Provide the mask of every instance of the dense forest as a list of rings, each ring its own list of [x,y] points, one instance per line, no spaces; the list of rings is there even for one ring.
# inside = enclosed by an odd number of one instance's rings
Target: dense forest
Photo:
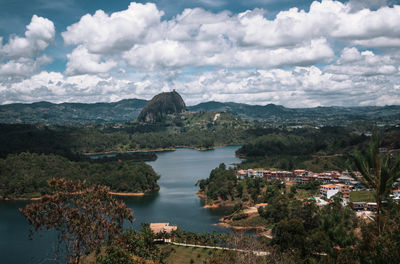
[[[234,205],[238,203],[245,205],[253,206],[256,203],[264,202],[268,199],[264,196],[263,192],[267,190],[269,183],[263,178],[247,178],[243,180],[238,180],[234,168],[226,168],[226,164],[220,164],[219,167],[212,170],[208,178],[199,180],[197,184],[199,187],[199,192],[205,195],[206,199],[206,203],[210,204],[213,203],[219,203],[227,205]]]
[[[209,148],[214,146],[230,144],[243,144],[248,138],[246,133],[247,129],[255,124],[241,120],[230,114],[221,114],[219,118],[214,121],[215,113],[189,113],[181,116],[170,116],[164,123],[152,124],[145,124],[136,122],[128,123],[119,126],[115,125],[104,125],[81,127],[71,127],[36,125],[14,125],[4,124],[0,125],[0,157],[5,157],[11,153],[29,152],[61,155],[72,160],[79,160],[82,153],[95,153],[113,151],[119,152],[148,150],[164,148],[184,147],[203,148]]]
[[[357,131],[353,128],[337,127],[323,127],[318,129],[312,128],[303,128],[291,130],[267,130],[256,138],[243,145],[237,152],[238,155],[246,158],[246,161],[239,166],[242,168],[274,168],[287,170],[300,169],[305,169],[317,172],[321,172],[325,170],[343,170],[349,167],[348,161],[353,149],[362,148],[367,144],[369,137],[364,134]]]
[[[0,196],[6,198],[37,197],[49,192],[47,181],[53,178],[61,178],[75,180],[85,180],[91,184],[98,184],[110,187],[112,191],[119,192],[145,192],[158,189],[157,181],[160,176],[155,173],[152,167],[142,162],[134,162],[128,161],[99,163],[87,162],[77,162],[71,161],[63,157],[52,154],[47,155],[43,154],[29,153],[22,153],[18,154],[11,154],[4,159],[0,159]]]

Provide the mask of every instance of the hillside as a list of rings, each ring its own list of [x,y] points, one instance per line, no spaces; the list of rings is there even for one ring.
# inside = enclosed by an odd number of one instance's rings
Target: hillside
[[[29,104],[18,104],[0,105],[0,123],[17,124],[43,124],[66,125],[76,125],[97,124],[115,122],[124,122],[136,119],[140,112],[147,103],[149,101],[138,99],[128,99],[113,103],[96,103],[92,104],[78,103],[67,103],[55,104],[47,102],[40,102]]]
[[[264,106],[258,105],[251,105],[229,102],[225,103],[215,102],[211,102],[201,103],[194,106],[188,107],[188,111],[198,111],[230,112],[236,114],[241,117],[247,119],[255,119],[269,122],[301,124],[305,123],[327,125],[342,125],[347,122],[358,121],[389,122],[399,123],[400,119],[400,106],[395,105],[389,106],[341,107],[326,107],[304,108],[288,108],[279,105],[269,104]]]
[[[152,111],[169,113],[180,112],[184,106],[184,102],[177,99],[176,103],[170,104],[176,108],[168,109],[161,105],[148,104],[150,101],[137,99],[129,99],[111,103],[97,103],[93,104],[75,103],[67,103],[55,104],[47,102],[41,102],[29,104],[16,104],[0,105],[0,123],[13,124],[40,124],[63,125],[80,125],[129,122],[137,119],[140,113],[147,104]],[[359,121],[390,123],[398,124],[400,121],[400,106],[394,105],[390,106],[342,107],[289,108],[279,105],[269,104],[264,106],[260,105],[252,105],[229,102],[226,103],[211,101],[192,106],[188,106],[187,110],[191,112],[227,112],[235,114],[244,119],[255,119],[261,121],[289,124],[339,125],[343,125],[350,122]],[[162,117],[156,114],[155,119]]]

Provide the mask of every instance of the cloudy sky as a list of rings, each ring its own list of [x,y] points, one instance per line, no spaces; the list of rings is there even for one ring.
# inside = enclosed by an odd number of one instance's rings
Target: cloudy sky
[[[27,103],[39,101],[62,102],[111,102],[129,98],[149,99],[159,92],[175,89],[180,93],[188,105],[209,101],[229,101],[252,104],[265,104],[272,103],[292,107],[384,105],[400,104],[400,2],[388,0],[312,1],[300,0],[177,0],[173,1],[161,0],[150,2],[141,1],[135,2],[115,0],[66,0],[62,1],[46,0],[0,0],[0,104]]]

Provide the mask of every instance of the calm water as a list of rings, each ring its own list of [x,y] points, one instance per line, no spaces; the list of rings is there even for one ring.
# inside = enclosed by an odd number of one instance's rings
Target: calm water
[[[173,151],[156,153],[158,157],[157,161],[148,162],[161,177],[158,182],[161,187],[160,191],[140,197],[132,197],[124,199],[128,206],[134,210],[135,223],[133,228],[140,228],[140,222],[167,222],[187,231],[204,232],[224,232],[228,230],[213,225],[225,213],[221,210],[209,210],[202,208],[203,201],[194,194],[198,189],[194,184],[200,179],[208,177],[211,170],[221,163],[229,164],[241,162],[234,154],[238,147],[229,146],[207,151],[198,151],[191,149],[180,149]],[[27,202],[20,202],[0,201],[0,263],[34,263],[52,253],[52,243],[55,239],[55,235],[47,232],[40,235],[35,235],[32,241],[28,240],[29,226],[23,216],[18,212],[18,208],[23,207]]]

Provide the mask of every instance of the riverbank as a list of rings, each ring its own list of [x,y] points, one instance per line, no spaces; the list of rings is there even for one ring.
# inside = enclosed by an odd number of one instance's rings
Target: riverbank
[[[206,194],[205,194],[201,192],[196,192],[196,194],[199,198],[203,199],[206,203],[203,207],[203,208],[208,209],[215,209],[223,207],[231,207],[235,205],[235,202],[227,201],[223,201],[223,202],[207,204],[207,198]]]
[[[240,145],[218,145],[210,147],[199,147],[189,146],[179,145],[179,146],[164,148],[148,149],[130,150],[120,151],[122,150],[117,150],[102,152],[93,152],[81,153],[86,156],[98,155],[102,155],[124,153],[139,153],[144,152],[142,153],[153,152],[175,151],[181,148],[190,149],[194,149],[199,151],[203,151],[212,150],[216,148],[231,146],[242,146]]]
[[[266,227],[268,224],[267,220],[260,216],[256,207],[248,207],[241,212],[246,215],[248,215],[244,218],[239,220],[233,220],[232,217],[234,214],[223,217],[219,219],[219,223],[213,225],[236,230],[257,230],[257,232],[264,232],[267,230]],[[204,205],[203,208],[208,209],[215,209],[223,207],[233,207],[236,203],[232,201],[228,202],[224,202],[218,203],[213,203]],[[197,192],[196,195],[202,199],[207,200],[206,194],[201,192]]]
[[[219,226],[235,230],[255,230],[258,232],[264,232],[269,229],[267,228],[268,224],[267,220],[263,218],[257,214],[258,215],[248,215],[248,217],[240,220],[233,220],[229,218],[223,218],[219,219],[220,222],[214,225]]]
[[[142,192],[111,192],[113,191],[107,192],[110,194],[115,196],[128,197],[144,196],[147,193],[152,191],[156,191],[160,189],[161,188],[157,188],[155,189],[150,191]],[[14,198],[4,197],[0,196],[0,200],[9,201],[37,201],[41,200],[46,196],[30,197],[18,197]]]

